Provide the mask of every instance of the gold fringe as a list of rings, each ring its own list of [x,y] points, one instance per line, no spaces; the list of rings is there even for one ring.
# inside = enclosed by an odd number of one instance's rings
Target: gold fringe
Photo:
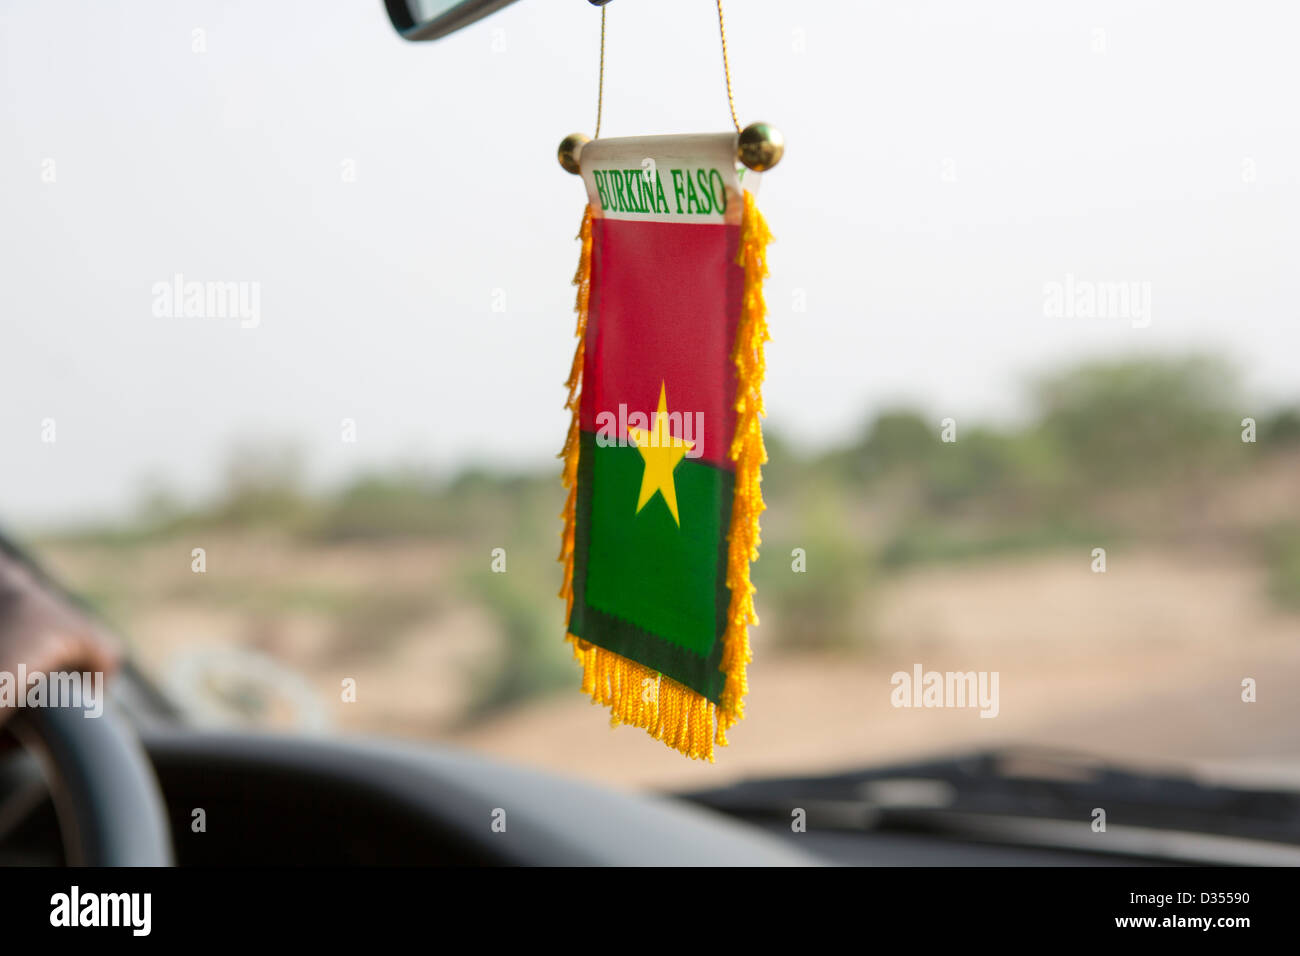
[[[731,594],[720,668],[726,676],[718,713],[717,744],[726,746],[726,731],[744,717],[744,698],[748,690],[746,668],[752,657],[747,627],[759,624],[753,602],[754,588],[750,580],[750,563],[758,558],[760,539],[759,517],[765,508],[761,491],[761,466],[768,461],[761,433],[761,419],[765,414],[761,390],[765,374],[765,343],[770,340],[762,284],[768,274],[766,248],[773,238],[752,194],[746,190],[737,261],[744,269],[742,307],[733,353],[737,376],[736,423],[730,455],[735,465],[735,488],[728,539],[729,545],[726,583]]]
[[[715,722],[716,705],[700,694],[652,669],[616,653],[582,640],[571,633],[565,638],[574,646],[574,655],[583,667],[582,691],[591,697],[593,703],[610,707],[610,727],[624,724],[642,728],[657,740],[691,758],[714,762]]]
[[[746,192],[737,261],[745,269],[742,307],[732,359],[737,369],[736,429],[729,455],[735,464],[735,494],[728,540],[727,584],[732,592],[720,669],[726,674],[720,707],[687,687],[643,665],[566,633],[583,671],[582,689],[595,703],[610,707],[611,726],[625,724],[643,728],[659,741],[693,759],[714,760],[714,745],[727,746],[726,731],[744,717],[743,699],[747,691],[746,666],[752,659],[748,636],[748,625],[758,623],[748,568],[758,555],[760,516],[765,507],[761,493],[761,465],[767,461],[759,420],[765,414],[760,391],[765,372],[764,344],[769,340],[762,284],[767,275],[766,246],[773,238],[750,193]],[[576,306],[578,340],[567,386],[571,423],[563,450],[562,482],[568,493],[562,517],[564,524],[559,560],[564,566],[564,580],[559,595],[566,600],[566,624],[571,615],[580,417],[579,410],[590,294],[591,210],[587,207],[579,234],[582,243],[578,269],[573,281],[578,288]]]
[[[573,598],[572,585],[578,464],[580,445],[580,400],[585,354],[585,342],[590,294],[590,265],[592,246],[591,208],[589,204],[585,209],[578,237],[581,241],[580,261],[572,283],[578,288],[575,305],[577,320],[575,352],[566,386],[568,394],[565,407],[571,411],[571,422],[564,446],[559,456],[563,459],[562,484],[568,491],[565,507],[560,516],[564,522],[561,551],[557,559],[564,565],[564,579],[558,596],[566,600],[565,625],[571,617]]]

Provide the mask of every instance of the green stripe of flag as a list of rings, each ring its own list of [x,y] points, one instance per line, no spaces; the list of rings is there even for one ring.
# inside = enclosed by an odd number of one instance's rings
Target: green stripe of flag
[[[693,459],[682,460],[673,473],[681,525],[676,524],[661,494],[654,495],[638,513],[637,504],[644,466],[641,454],[634,446],[598,446],[593,435],[584,431],[581,436],[575,530],[574,605],[570,631],[581,638],[652,667],[717,702],[724,676],[717,670],[730,595],[725,583],[728,526],[734,485],[733,473]]]

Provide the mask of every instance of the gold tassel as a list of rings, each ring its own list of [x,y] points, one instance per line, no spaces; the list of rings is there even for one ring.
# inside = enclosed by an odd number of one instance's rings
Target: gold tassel
[[[589,204],[585,209],[578,237],[581,241],[580,261],[572,283],[578,288],[575,304],[577,323],[575,352],[566,386],[568,394],[565,407],[571,411],[571,424],[560,456],[563,460],[562,484],[568,491],[565,507],[560,516],[564,523],[562,534],[562,547],[557,560],[564,564],[564,577],[559,596],[566,601],[565,622],[570,619],[573,600],[572,584],[578,467],[580,446],[580,398],[585,356],[585,342],[590,294],[590,274],[592,243],[591,209]]]
[[[744,270],[742,306],[733,354],[737,377],[736,411],[737,417],[730,456],[735,464],[735,487],[728,541],[727,585],[731,594],[720,669],[726,674],[718,715],[717,744],[726,746],[726,731],[744,717],[744,698],[748,689],[746,671],[752,656],[748,634],[749,625],[759,623],[753,604],[754,588],[750,580],[750,563],[758,558],[760,539],[759,517],[765,508],[761,491],[761,466],[768,460],[761,433],[761,419],[765,414],[761,389],[765,374],[765,343],[770,340],[762,284],[768,273],[765,249],[773,238],[750,192],[746,191],[737,260]]]
[[[748,638],[748,625],[757,623],[748,568],[758,555],[760,514],[763,510],[760,467],[767,459],[761,436],[762,399],[761,388],[765,372],[764,343],[769,340],[762,284],[767,275],[766,246],[773,238],[750,193],[746,192],[737,261],[745,269],[742,309],[732,358],[737,370],[736,427],[729,457],[735,462],[735,494],[728,538],[727,586],[732,590],[720,668],[726,675],[720,707],[693,690],[641,664],[567,633],[576,660],[582,665],[582,689],[595,703],[609,707],[611,726],[625,724],[641,728],[670,747],[694,759],[714,760],[714,745],[727,746],[726,731],[744,716],[743,699],[747,691],[746,666],[752,659]],[[579,235],[582,244],[578,269],[573,281],[577,288],[577,345],[567,385],[571,424],[562,453],[562,482],[568,493],[563,518],[562,546],[558,559],[564,566],[564,580],[559,595],[566,600],[566,624],[571,615],[580,419],[579,409],[589,305],[592,238],[590,207],[586,208]]]

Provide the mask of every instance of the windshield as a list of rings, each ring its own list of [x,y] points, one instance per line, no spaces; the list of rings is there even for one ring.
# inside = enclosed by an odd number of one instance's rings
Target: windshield
[[[1014,745],[1081,752],[1149,771],[1177,768],[1279,781],[1300,772],[1300,495],[1300,332],[1293,318],[1296,126],[1289,123],[1288,32],[1132,8],[1098,26],[1040,4],[837,7],[832,20],[782,2],[737,5],[728,22],[739,109],[780,124],[789,152],[758,195],[771,230],[763,525],[747,715],[713,765],[689,761],[589,705],[563,629],[560,466],[583,187],[553,162],[553,144],[594,112],[595,34],[588,4],[517,3],[435,45],[402,45],[374,4],[341,4],[305,34],[292,4],[234,4],[200,22],[169,5],[120,2],[82,9],[82,39],[63,33],[57,10],[34,4],[5,10],[0,152],[14,158],[4,190],[5,323],[0,430],[6,437],[0,520],[120,631],[147,677],[202,723],[416,738],[631,786],[703,789],[748,776],[817,774]],[[605,118],[609,136],[730,128],[708,4],[682,22],[630,4],[609,39]],[[230,294],[217,315],[184,307],[192,284]],[[661,69],[670,45],[683,67]]]

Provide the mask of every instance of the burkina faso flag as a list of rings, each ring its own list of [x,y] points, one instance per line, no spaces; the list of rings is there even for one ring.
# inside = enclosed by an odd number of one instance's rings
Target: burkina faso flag
[[[577,277],[578,346],[569,383],[572,423],[563,455],[568,496],[562,551],[568,636],[583,667],[585,692],[611,709],[612,723],[631,723],[689,756],[713,760],[713,744],[726,744],[726,730],[743,715],[749,625],[756,623],[748,568],[757,555],[761,465],[765,460],[760,427],[766,327],[762,288],[768,232],[754,204],[757,175],[736,165],[736,134],[595,140],[583,148],[579,160],[589,199],[581,230],[582,252]]]

